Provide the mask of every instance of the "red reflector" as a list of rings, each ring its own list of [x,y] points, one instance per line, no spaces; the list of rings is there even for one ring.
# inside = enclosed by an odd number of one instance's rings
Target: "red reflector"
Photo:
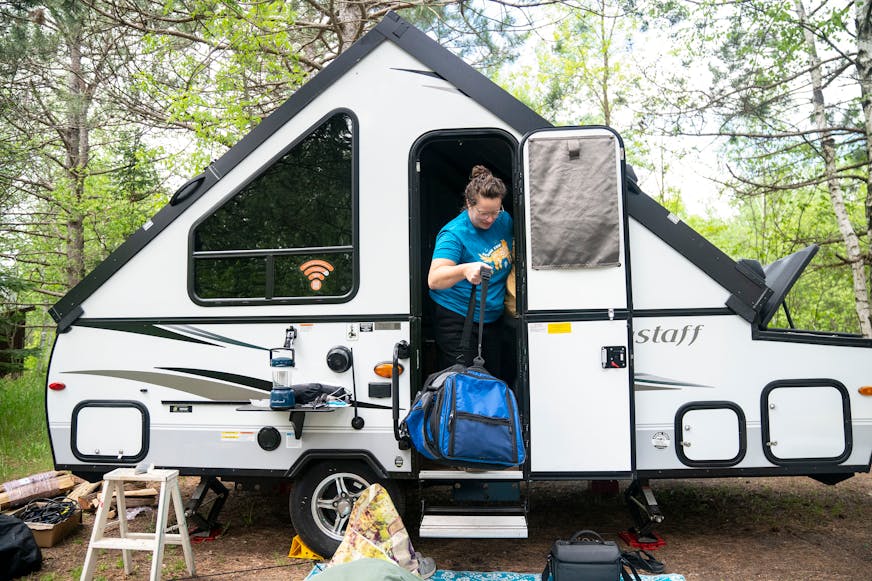
[[[49,389],[57,391],[65,389],[66,385],[64,383],[58,382],[53,382],[48,385]]]

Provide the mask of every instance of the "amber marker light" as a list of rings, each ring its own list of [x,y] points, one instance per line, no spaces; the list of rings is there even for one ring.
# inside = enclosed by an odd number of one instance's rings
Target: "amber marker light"
[[[389,362],[382,362],[375,365],[373,370],[375,374],[381,377],[386,378],[391,378],[392,374],[392,369],[393,365]],[[402,374],[404,370],[402,364],[398,364],[398,374]]]
[[[64,383],[58,382],[53,382],[48,385],[49,389],[56,391],[59,391],[65,389],[66,385]]]
[[[858,391],[861,395],[868,396],[872,396],[872,386],[863,386],[858,389]]]

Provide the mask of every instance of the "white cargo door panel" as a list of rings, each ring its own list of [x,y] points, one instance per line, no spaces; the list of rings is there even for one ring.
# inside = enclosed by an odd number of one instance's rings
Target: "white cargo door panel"
[[[602,368],[602,350],[603,346],[627,346],[627,321],[603,321],[545,322],[529,323],[527,328],[529,341],[531,470],[535,472],[563,472],[582,473],[627,472],[631,470],[631,441],[629,368]]]
[[[73,413],[72,447],[75,456],[81,460],[107,461],[111,460],[131,462],[141,460],[147,452],[148,415],[143,405],[137,402],[109,401],[98,401],[90,400],[78,405]]]
[[[782,385],[766,391],[764,402],[767,419],[764,436],[769,436],[764,443],[768,450],[768,455],[774,463],[804,461],[811,459],[832,459],[835,463],[843,460],[850,452],[850,423],[847,393],[842,385],[813,385],[791,386],[786,380]]]
[[[624,236],[623,177],[623,147],[618,135],[605,127],[574,127],[534,131],[528,135],[523,144],[525,241],[527,257],[526,264],[527,311],[627,308]]]

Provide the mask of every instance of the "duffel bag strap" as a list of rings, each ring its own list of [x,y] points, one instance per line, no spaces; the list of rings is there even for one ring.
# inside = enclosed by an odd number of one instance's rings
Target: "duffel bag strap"
[[[599,534],[594,531],[590,530],[581,530],[574,533],[571,537],[569,542],[577,542],[581,539],[588,539],[597,543],[601,544],[605,544],[604,540]]]
[[[552,556],[550,553],[547,559],[546,563],[541,576],[541,581],[550,581],[552,573]]]
[[[481,288],[480,311],[478,334],[478,343],[477,356],[474,358],[473,365],[477,367],[484,367],[485,362],[482,353],[482,345],[484,322],[486,299],[489,281],[492,274],[492,270],[488,268],[482,267],[480,271],[481,279]]]
[[[628,562],[622,554],[620,561],[621,567],[621,577],[623,581],[641,581],[641,578],[638,572],[632,563]],[[629,572],[626,570],[629,569]],[[632,577],[629,575],[632,574]]]
[[[467,312],[462,331],[459,352],[456,358],[456,362],[461,365],[467,366],[465,358],[466,354],[469,350],[471,341],[475,305],[476,285],[472,285],[469,299]]]

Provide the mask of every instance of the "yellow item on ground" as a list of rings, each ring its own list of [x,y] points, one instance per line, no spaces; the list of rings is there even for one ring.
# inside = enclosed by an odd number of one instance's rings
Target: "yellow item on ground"
[[[297,536],[293,537],[288,557],[293,558],[307,559],[311,560],[322,561],[325,559],[307,547],[298,534]]]

